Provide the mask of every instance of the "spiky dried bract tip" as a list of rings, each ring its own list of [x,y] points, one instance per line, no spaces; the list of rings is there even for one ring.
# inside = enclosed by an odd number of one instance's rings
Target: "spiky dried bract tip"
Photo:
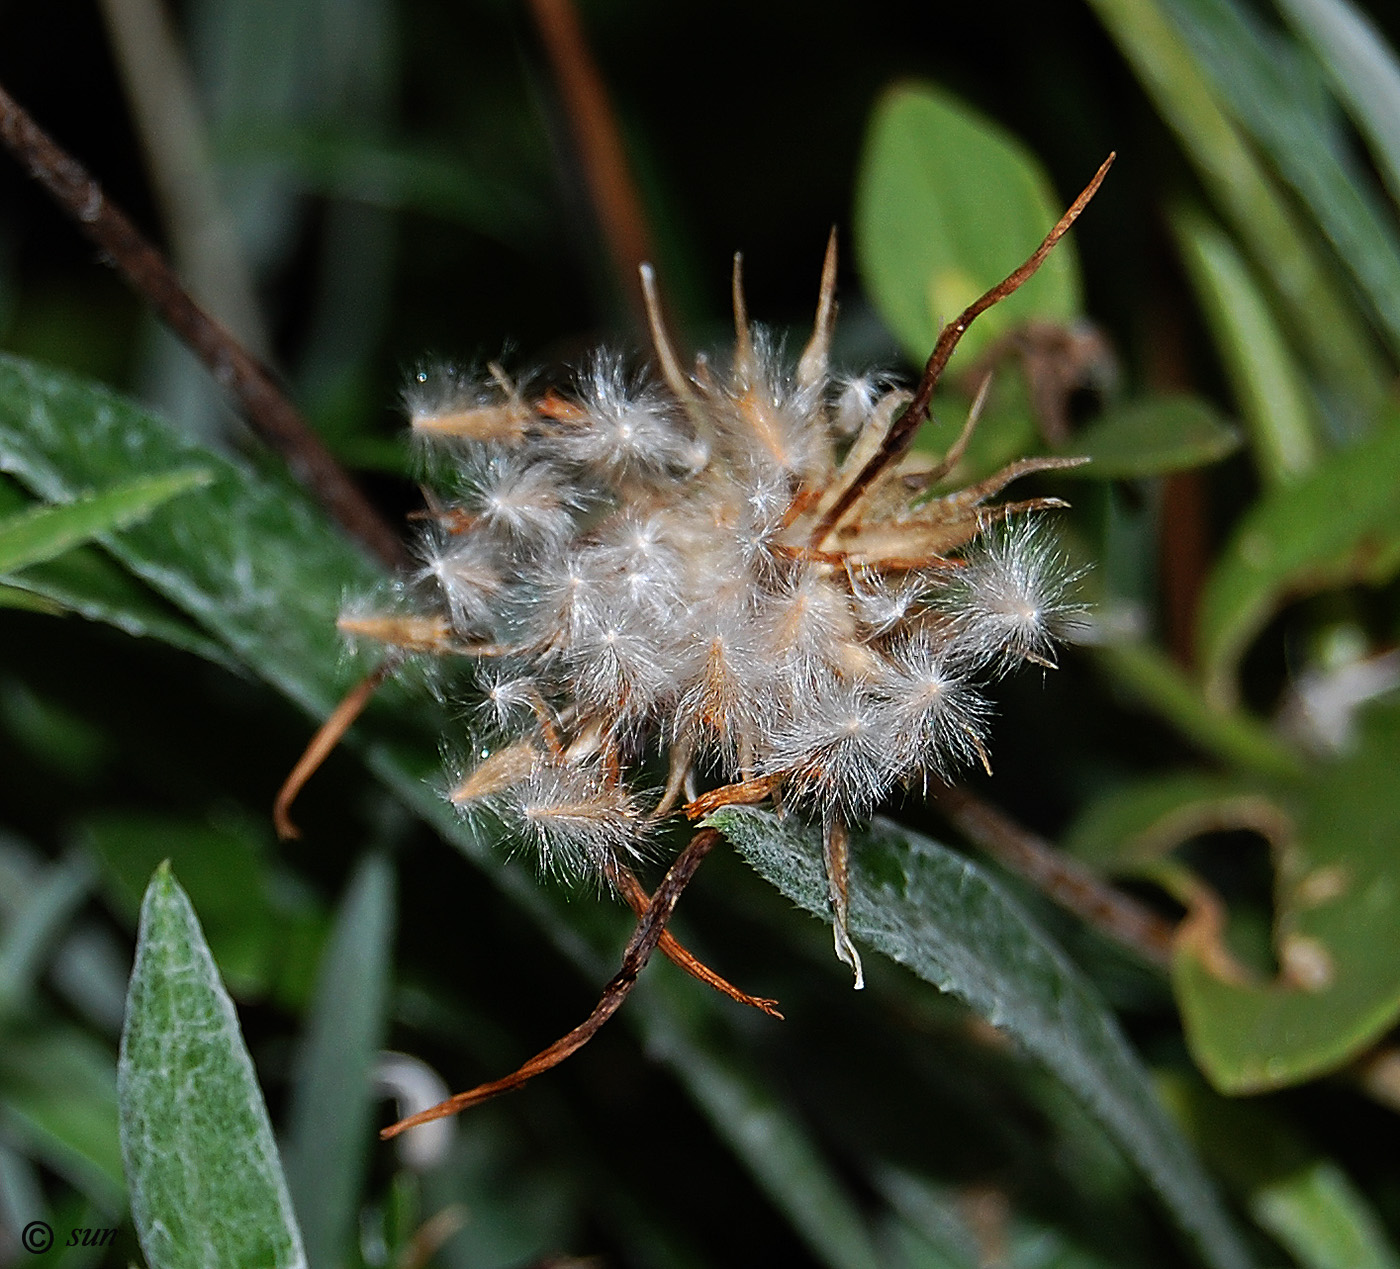
[[[442,491],[429,514],[417,584],[431,594],[431,628],[404,630],[409,648],[461,653],[490,649],[475,715],[491,755],[463,777],[453,801],[491,812],[555,874],[607,876],[638,853],[651,825],[703,782],[766,789],[785,806],[822,816],[830,834],[868,814],[896,788],[985,760],[990,708],[979,687],[1025,659],[1047,665],[1064,622],[1073,612],[1069,573],[1050,535],[1024,522],[1052,499],[999,508],[988,504],[1012,479],[1063,460],[1026,460],[967,488],[927,495],[951,465],[890,457],[886,439],[910,396],[878,376],[835,378],[826,363],[834,305],[834,255],[827,256],[816,332],[796,365],[785,364],[770,337],[750,328],[735,270],[737,345],[728,371],[683,372],[652,304],[661,380],[629,375],[616,357],[596,356],[568,392],[526,393],[495,367],[478,381],[454,372],[419,372],[406,395],[416,432],[444,452]],[[639,792],[640,771],[662,749],[671,771],[665,794]]]

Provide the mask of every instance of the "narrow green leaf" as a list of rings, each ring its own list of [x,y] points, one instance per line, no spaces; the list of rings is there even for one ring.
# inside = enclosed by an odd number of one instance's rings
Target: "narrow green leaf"
[[[64,505],[35,507],[0,521],[0,575],[53,559],[81,543],[121,529],[150,515],[154,510],[172,498],[207,483],[211,477],[203,470],[190,470],[137,479]]]
[[[39,884],[30,891],[17,919],[9,925],[0,944],[0,1018],[22,1007],[56,943],[66,932],[74,914],[88,896],[93,882],[93,869],[84,856],[73,854],[47,869]]]
[[[1400,1269],[1400,1258],[1386,1241],[1382,1225],[1358,1191],[1336,1165],[1325,1159],[1259,1189],[1249,1205],[1257,1222],[1277,1239],[1305,1269]]]
[[[6,590],[17,596],[23,596],[52,613],[67,611],[114,627],[134,637],[154,638],[232,670],[242,670],[232,655],[97,548],[78,547],[51,561],[30,567],[11,578]]]
[[[244,136],[225,146],[223,157],[232,162],[256,164],[276,163],[297,182],[315,191],[375,206],[439,217],[518,248],[539,237],[546,223],[541,205],[517,189],[487,175],[467,170],[460,155],[427,153],[368,137],[301,130],[287,133],[262,132]]]
[[[1241,445],[1239,432],[1206,403],[1190,396],[1143,398],[1128,405],[1111,409],[1077,434],[1064,451],[1092,459],[1083,467],[1069,469],[1064,475],[1092,479],[1118,479],[1150,476],[1190,469],[1214,463],[1234,452]]]
[[[18,587],[6,584],[0,584],[0,607],[16,610],[34,612],[54,616],[63,614],[64,606],[43,596]]]
[[[1253,1262],[1202,1167],[1156,1100],[1147,1074],[1125,1041],[1106,1005],[1063,955],[996,884],[970,862],[937,843],[882,821],[854,836],[850,888],[852,933],[940,988],[962,998],[974,1011],[1012,1036],[1071,1089],[1145,1175],[1207,1264],[1242,1267]],[[783,818],[752,808],[728,808],[711,818],[757,872],[803,909],[830,919],[819,835],[793,817]]]
[[[357,871],[342,905],[325,951],[295,1073],[286,1150],[286,1179],[300,1222],[309,1263],[320,1267],[346,1263],[373,1138],[373,1066],[385,1033],[393,915],[393,874],[387,861],[378,855],[368,857]]]
[[[877,1269],[883,1263],[872,1243],[861,1212],[824,1159],[805,1127],[770,1091],[708,1047],[693,1024],[653,1021],[647,1028],[648,1049],[678,1059],[678,1070],[696,1102],[708,1112],[713,1125],[739,1156],[749,1158],[762,1189],[793,1219],[794,1227],[824,1264],[834,1269]]]
[[[1362,322],[1327,270],[1314,236],[1300,223],[1238,129],[1224,111],[1197,58],[1168,19],[1159,0],[1089,0],[1169,126],[1176,132],[1188,157],[1255,264],[1272,282],[1294,344],[1339,401],[1355,401],[1362,419],[1386,397],[1388,375]]]
[[[77,1027],[9,1025],[0,1048],[0,1101],[6,1137],[70,1182],[110,1214],[121,1210],[125,1199],[118,1131],[117,1087],[110,1048]]]
[[[1266,483],[1286,483],[1310,469],[1319,457],[1318,432],[1306,388],[1292,353],[1277,326],[1269,304],[1256,285],[1248,267],[1229,239],[1203,216],[1183,209],[1170,220],[1181,252],[1249,432],[1257,466]]]
[[[1330,75],[1332,86],[1371,145],[1376,160],[1396,202],[1400,205],[1400,63],[1370,19],[1348,0],[1277,0],[1280,10],[1313,49]]]
[[[143,1252],[152,1269],[241,1269],[278,1269],[306,1264],[270,1123],[231,1000],[224,989],[191,906],[166,865],[151,880],[143,905],[118,1069],[122,1150],[133,1215]]]
[[[1235,0],[1166,0],[1216,90],[1305,206],[1374,310],[1394,352],[1400,349],[1400,239],[1372,182],[1338,143],[1335,121],[1311,105],[1315,97],[1299,89],[1311,68],[1309,56],[1286,39],[1277,38]]]
[[[1400,700],[1393,696],[1365,713],[1355,753],[1311,773],[1296,804],[1294,832],[1277,853],[1275,944],[1281,974],[1268,982],[1222,968],[1212,932],[1203,923],[1189,930],[1179,944],[1172,975],[1192,1053],[1212,1083],[1224,1093],[1252,1093],[1295,1084],[1336,1068],[1376,1041],[1400,1017],[1400,892],[1395,883],[1395,859],[1400,856],[1400,804],[1394,793],[1394,776],[1400,768]]]
[[[907,1238],[900,1240],[920,1258],[911,1262],[910,1269],[981,1269],[987,1264],[985,1235],[979,1236],[965,1193],[900,1169],[885,1167],[876,1175],[875,1184],[907,1224],[908,1232],[918,1231],[918,1246],[912,1246]],[[1008,1245],[999,1251],[997,1264],[1009,1269],[1109,1269],[1112,1263],[1070,1242],[1061,1230],[1025,1219],[1019,1212],[1014,1214],[1002,1236]]]
[[[1400,569],[1400,499],[1395,496],[1400,465],[1400,413],[1392,408],[1380,418],[1372,435],[1329,458],[1298,483],[1268,492],[1244,516],[1205,584],[1198,615],[1197,644],[1200,665],[1209,698],[1220,705],[1232,702],[1236,694],[1235,669],[1248,644],[1287,598],[1317,592],[1359,580],[1379,585]]]
[[[879,102],[869,127],[856,194],[855,237],[857,256],[866,289],[912,361],[921,365],[932,349],[941,326],[1019,266],[1039,244],[1064,211],[1040,165],[1021,143],[961,101],[927,84],[897,86]],[[1033,318],[1066,323],[1079,316],[1081,287],[1072,242],[1063,240],[1030,283],[978,319],[960,343],[958,357],[967,360],[1014,325]]]

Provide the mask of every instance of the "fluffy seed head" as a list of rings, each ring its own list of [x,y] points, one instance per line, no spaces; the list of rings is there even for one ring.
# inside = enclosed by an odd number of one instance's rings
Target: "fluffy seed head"
[[[835,262],[829,255],[816,332],[795,367],[784,362],[775,342],[749,327],[736,277],[736,348],[726,375],[704,363],[687,376],[653,311],[660,382],[628,374],[616,356],[589,361],[573,393],[524,391],[495,367],[480,381],[449,370],[416,376],[406,395],[416,433],[441,448],[443,494],[434,502],[417,587],[432,598],[411,631],[401,616],[382,628],[410,650],[491,654],[481,675],[481,711],[498,748],[458,785],[453,802],[493,812],[548,872],[567,877],[608,874],[638,854],[648,821],[639,773],[660,749],[670,749],[667,805],[695,780],[767,782],[784,804],[846,822],[869,813],[896,785],[984,760],[990,710],[977,685],[1026,659],[1049,664],[1055,640],[1074,611],[1070,574],[1050,536],[985,504],[1011,480],[1052,463],[1024,460],[968,489],[910,506],[924,486],[899,464],[871,465],[908,397],[878,375],[838,379],[828,373]]]

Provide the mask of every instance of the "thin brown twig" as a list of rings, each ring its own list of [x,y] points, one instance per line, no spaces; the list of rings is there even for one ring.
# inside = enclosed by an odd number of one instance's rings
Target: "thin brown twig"
[[[1172,923],[1117,889],[1037,835],[964,788],[930,782],[929,799],[971,841],[1004,866],[1032,883],[1053,901],[1154,965],[1164,966],[1170,963],[1176,932]]]
[[[675,965],[709,987],[741,1004],[754,1008],[778,1020],[784,1019],[775,999],[755,997],[737,988],[695,956],[669,932],[664,931],[657,948]],[[652,899],[631,869],[620,867],[614,870],[614,880],[621,895],[639,918],[644,915]]]
[[[337,746],[399,661],[396,656],[389,656],[374,670],[351,689],[321,725],[279,790],[274,803],[273,821],[280,840],[287,841],[300,838],[300,831],[290,817],[290,807],[310,778]]]
[[[381,1131],[381,1139],[387,1140],[410,1128],[458,1113],[472,1106],[523,1086],[533,1077],[561,1063],[589,1041],[620,1008],[661,939],[682,892],[707,854],[721,840],[718,830],[704,829],[697,832],[673,863],[639,921],[624,954],[620,970],[606,986],[597,1005],[585,1021],[509,1075],[460,1093],[433,1107],[398,1122]]]
[[[572,0],[530,0],[530,6],[572,127],[588,189],[620,283],[640,325],[645,329],[646,317],[637,281],[640,266],[653,258],[647,222],[605,84],[594,59]]]
[[[234,395],[254,431],[285,460],[290,470],[351,536],[391,567],[404,567],[410,561],[399,537],[362,494],[278,386],[270,372],[240,345],[227,329],[203,310],[184,288],[161,255],[118,206],[110,201],[97,181],[41,129],[22,107],[0,86],[0,140],[175,333],[202,361],[218,383]]]
[[[955,348],[975,318],[1015,292],[1031,278],[1094,196],[1116,157],[1113,151],[1100,167],[1092,180],[1074,201],[1031,256],[1018,268],[972,303],[953,321],[944,326],[929,357],[913,398],[895,422],[876,453],[869,459],[859,474],[817,525],[812,534],[812,544],[819,548],[848,509],[883,470],[902,456],[927,415],[935,389]]]

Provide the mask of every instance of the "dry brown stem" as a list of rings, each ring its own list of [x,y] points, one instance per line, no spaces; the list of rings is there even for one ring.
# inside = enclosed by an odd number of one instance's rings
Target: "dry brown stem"
[[[279,838],[285,841],[301,838],[300,831],[290,818],[290,807],[305,785],[339,743],[396,665],[397,658],[389,657],[351,689],[318,729],[279,790],[274,803],[273,820]]]
[[[665,932],[665,928],[684,889],[703,860],[720,839],[718,830],[702,829],[696,833],[671,866],[640,919],[625,952],[620,970],[606,986],[589,1018],[506,1077],[483,1084],[452,1097],[434,1107],[404,1119],[381,1131],[381,1138],[387,1140],[412,1127],[461,1112],[467,1108],[523,1086],[535,1076],[558,1065],[586,1044],[620,1008]]]
[[[975,318],[1016,291],[1031,278],[1094,196],[1117,155],[1111,152],[1091,181],[1070,206],[1039,246],[1022,265],[972,303],[953,321],[944,326],[929,357],[913,398],[885,437],[879,449],[867,462],[839,499],[826,513],[813,531],[812,545],[820,547],[849,508],[883,471],[902,456],[927,415],[934,392],[951,355]]]
[[[755,1008],[773,1018],[782,1020],[783,1016],[777,1008],[777,1000],[753,996],[734,986],[696,957],[668,932],[663,932],[657,948],[674,964],[701,982],[741,1004]],[[620,867],[614,870],[614,880],[621,895],[639,918],[644,916],[651,899],[631,869]]]
[[[399,537],[362,494],[278,386],[271,373],[191,297],[160,254],[86,170],[43,132],[22,107],[0,86],[0,140],[175,333],[200,358],[219,384],[234,395],[254,431],[285,460],[290,470],[351,536],[392,568],[410,563]]]
[[[530,0],[530,7],[548,57],[574,136],[590,197],[618,277],[636,317],[645,319],[635,282],[641,265],[652,258],[650,237],[639,194],[629,168],[616,117],[572,0]]]
[[[930,781],[929,798],[966,837],[1002,865],[1031,882],[1057,904],[1156,966],[1169,964],[1175,937],[1174,925],[1113,886],[967,789]]]

